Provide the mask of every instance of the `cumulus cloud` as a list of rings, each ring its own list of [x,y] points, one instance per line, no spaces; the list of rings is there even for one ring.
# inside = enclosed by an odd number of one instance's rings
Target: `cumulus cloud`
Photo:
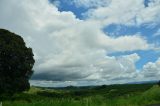
[[[128,0],[124,2],[125,1],[119,0],[117,3],[117,0],[111,0],[110,4],[107,6],[97,8],[89,10],[85,15],[89,17],[89,18],[96,19],[100,19],[100,20],[104,25],[113,24],[120,24],[132,26],[132,25],[137,26],[144,24],[146,24],[150,23],[150,27],[151,26],[157,25],[157,23],[160,23],[159,19],[160,17],[160,1],[158,0],[150,0],[150,1],[147,8],[144,4],[144,0]]]
[[[152,46],[145,38],[138,34],[134,35],[125,35],[118,37],[113,37],[109,36],[102,31],[102,24],[104,24],[100,22],[102,15],[109,18],[103,18],[104,22],[114,22],[119,23],[123,22],[128,24],[133,22],[130,20],[139,10],[139,8],[144,8],[139,1],[131,0],[126,1],[125,4],[119,1],[119,5],[113,0],[111,4],[110,10],[108,7],[99,7],[95,10],[92,10],[92,14],[89,20],[83,20],[77,19],[75,15],[71,12],[62,12],[58,11],[57,7],[51,4],[46,0],[40,0],[36,1],[30,0],[24,0],[23,2],[19,0],[0,0],[0,27],[8,29],[23,36],[28,46],[32,47],[35,55],[36,63],[34,68],[35,72],[33,78],[33,79],[40,80],[67,81],[80,81],[89,80],[96,80],[100,82],[106,82],[103,80],[107,80],[113,83],[115,81],[123,82],[136,79],[137,75],[135,64],[141,57],[136,53],[128,55],[120,56],[108,56],[109,53],[142,50],[146,50],[152,48]],[[118,7],[123,7],[121,12],[118,10]],[[131,9],[127,10],[125,5],[130,7]],[[94,15],[98,11],[98,18]],[[114,10],[120,13],[113,13]],[[88,2],[92,4],[92,0]],[[102,13],[106,13],[107,11],[108,15]],[[134,14],[131,13],[132,9]],[[127,15],[123,15],[124,12]],[[93,17],[95,18],[93,21]],[[76,83],[78,84],[82,82]],[[131,5],[136,4],[133,6]]]
[[[155,79],[155,80],[159,79],[160,73],[160,58],[155,62],[149,62],[143,66],[143,68],[141,74],[145,76],[142,76],[147,79]]]

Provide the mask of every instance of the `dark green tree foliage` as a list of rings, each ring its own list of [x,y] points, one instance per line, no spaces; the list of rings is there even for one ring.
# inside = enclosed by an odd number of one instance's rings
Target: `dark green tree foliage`
[[[20,36],[10,32],[4,29],[0,29],[0,94],[13,94],[19,92],[21,92],[29,89],[30,88],[29,79],[31,76],[33,72],[32,69],[35,61],[34,61],[32,49],[31,48],[27,48],[24,41]]]
[[[158,84],[160,87],[160,81],[159,79]]]

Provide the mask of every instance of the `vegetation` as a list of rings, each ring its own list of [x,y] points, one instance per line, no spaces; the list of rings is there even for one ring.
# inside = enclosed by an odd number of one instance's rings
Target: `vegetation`
[[[127,84],[125,85],[112,85],[108,86],[90,87],[71,87],[55,89],[51,88],[50,89],[44,88],[32,87],[29,91],[17,94],[16,94],[12,97],[0,97],[3,102],[3,106],[146,106],[150,104],[156,104],[160,103],[160,88],[158,85],[148,84]]]
[[[158,85],[160,86],[160,81],[158,81]]]
[[[20,36],[10,32],[8,30],[0,29],[0,94],[12,94],[17,92],[21,92],[25,90],[29,89],[30,86],[28,81],[33,72],[32,69],[34,62],[32,50],[31,48],[26,48],[24,40]]]

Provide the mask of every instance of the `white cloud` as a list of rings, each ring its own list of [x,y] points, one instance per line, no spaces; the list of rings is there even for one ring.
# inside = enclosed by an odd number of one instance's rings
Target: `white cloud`
[[[98,73],[99,78],[102,79],[113,80],[117,79],[122,80],[127,79],[129,80],[130,78],[134,78],[136,73],[136,69],[135,64],[140,58],[136,53],[134,54],[124,56],[116,57],[111,57],[105,56],[107,57],[101,60],[95,64],[96,65],[94,66],[100,70],[96,73],[88,77],[91,78],[97,78],[95,77]]]
[[[116,38],[111,37],[105,34],[102,30],[102,23],[97,20],[88,19],[90,20],[78,20],[72,12],[62,12],[58,11],[57,7],[52,5],[46,0],[40,0],[36,1],[30,0],[25,0],[22,2],[19,0],[9,0],[11,1],[4,0],[0,0],[0,27],[8,29],[23,36],[28,46],[31,46],[33,48],[36,60],[35,68],[35,72],[34,79],[57,80],[62,80],[66,81],[71,80],[108,80],[112,82],[113,80],[117,79],[117,81],[122,82],[136,79],[137,74],[135,64],[140,58],[137,53],[129,55],[117,57],[113,57],[107,56],[108,53],[115,52],[133,51],[138,50],[143,50],[150,49],[151,45],[147,43],[147,40],[139,35],[126,35]],[[131,17],[125,16],[119,21],[117,17],[123,14],[124,11],[118,15],[114,14],[112,10],[106,10],[111,12],[109,14],[110,19],[116,20],[115,22],[129,22]],[[132,8],[132,4],[136,2],[132,0],[132,3],[126,2]],[[115,10],[123,4],[121,1],[118,7],[114,6]],[[136,4],[139,6],[140,4],[137,0]],[[100,17],[103,12],[98,13]],[[123,7],[122,10],[126,10]],[[137,12],[140,9],[136,9]],[[128,9],[127,11],[128,15],[129,13]],[[123,19],[127,17],[127,20]]]
[[[130,36],[131,35],[125,35],[127,36],[123,36],[116,38],[108,39],[104,42],[107,43],[106,46],[109,47],[110,50],[108,51],[128,51],[141,50],[145,50],[153,47],[150,45],[148,45],[147,41],[142,36],[138,35],[134,35]]]
[[[155,63],[151,62],[149,62],[143,66],[143,68],[141,74],[143,75],[144,79],[153,79],[151,80],[155,79],[153,80],[159,80],[160,72],[160,57]]]
[[[156,23],[160,23],[159,19],[160,17],[160,1],[158,0],[151,0],[147,7],[145,7],[144,2],[144,0],[128,0],[124,2],[123,0],[111,0],[111,3],[107,6],[101,7],[94,9],[90,9],[85,15],[89,17],[89,19],[91,18],[95,20],[96,19],[100,20],[104,25],[113,24],[133,25],[137,26],[150,23],[150,26],[152,23],[152,26],[158,24]]]

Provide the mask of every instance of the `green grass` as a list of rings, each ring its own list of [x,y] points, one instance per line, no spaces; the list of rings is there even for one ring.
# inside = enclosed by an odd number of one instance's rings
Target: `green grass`
[[[136,84],[138,85],[116,85],[101,87],[86,88],[82,88],[62,89],[64,90],[56,89],[58,90],[50,89],[45,89],[33,87],[27,92],[21,93],[22,94],[17,94],[12,97],[1,97],[2,100],[3,98],[3,106],[145,106],[151,104],[155,104],[160,103],[160,87],[156,85],[146,85],[142,84],[140,85]]]

